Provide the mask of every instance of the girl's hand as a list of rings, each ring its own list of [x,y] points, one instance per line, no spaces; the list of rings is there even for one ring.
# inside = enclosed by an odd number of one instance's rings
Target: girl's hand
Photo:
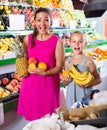
[[[90,87],[90,84],[85,84],[87,85],[78,85],[82,88],[86,88]]]
[[[69,84],[72,80],[71,76],[69,75],[68,74],[66,78],[62,78],[61,82],[62,80],[62,82],[65,86]]]

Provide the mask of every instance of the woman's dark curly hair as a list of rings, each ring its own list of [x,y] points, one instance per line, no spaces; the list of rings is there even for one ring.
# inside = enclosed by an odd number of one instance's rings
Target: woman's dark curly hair
[[[38,8],[35,12],[34,21],[36,19],[36,15],[41,12],[46,12],[52,20],[51,14],[49,9],[47,8],[39,7],[41,8]],[[34,39],[35,41],[35,37],[37,37],[38,33],[38,31],[35,27],[34,29],[31,41],[31,46],[34,47],[36,45]]]

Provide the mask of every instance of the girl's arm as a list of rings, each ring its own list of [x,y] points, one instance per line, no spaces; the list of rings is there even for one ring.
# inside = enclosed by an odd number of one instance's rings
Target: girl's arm
[[[100,83],[101,83],[101,78],[96,66],[94,62],[90,57],[86,65],[89,69],[89,70],[91,73],[92,75],[93,73],[94,79],[94,80],[87,85],[87,87],[90,86],[94,86]]]

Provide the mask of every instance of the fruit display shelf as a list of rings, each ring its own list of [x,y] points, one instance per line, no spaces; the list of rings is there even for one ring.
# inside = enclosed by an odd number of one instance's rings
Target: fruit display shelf
[[[53,33],[59,33],[57,34],[64,33],[71,33],[78,30],[78,31],[89,32],[94,32],[94,29],[92,28],[78,28],[73,30],[68,28],[53,28]],[[32,28],[31,30],[12,30],[0,31],[0,36],[4,36],[5,34],[5,36],[12,35],[25,35],[29,34],[33,32]]]
[[[96,30],[93,28],[78,28],[74,29],[66,28],[58,27],[60,28],[53,28],[53,32],[56,33],[60,34],[61,33],[71,33],[78,30],[78,31],[87,32],[94,32]]]
[[[18,98],[19,94],[19,92],[15,92],[17,93],[11,94],[10,95],[3,98],[0,98],[0,102],[5,103],[11,100]],[[7,91],[9,91],[8,89]]]
[[[8,15],[25,15],[24,12],[24,8],[28,8],[28,9],[31,7],[23,7],[22,5],[10,4],[8,5],[0,5],[0,11],[1,19],[2,21],[0,26],[0,30],[9,30],[9,28],[11,28],[10,20],[10,16]],[[30,29],[32,28],[29,26],[32,26],[28,24],[28,21],[26,21],[26,17],[24,23],[25,23],[24,26],[25,24],[25,29]],[[14,24],[16,24],[15,21]],[[30,12],[29,13],[30,15]]]
[[[13,30],[9,30],[5,31],[0,31],[0,36],[6,36],[13,35],[11,36],[21,35],[25,35],[29,34],[33,32],[33,30],[15,30],[17,31]]]
[[[4,112],[7,112],[11,110],[16,108],[17,106],[17,102],[19,95],[20,90],[17,89],[16,91],[15,88],[18,84],[19,82],[19,84],[21,83],[21,79],[19,78],[20,79],[16,79],[18,78],[16,73],[12,72],[11,73],[9,72],[10,73],[1,74],[0,77],[0,82],[1,80],[0,87],[0,93],[1,91],[0,102],[4,103],[3,104],[4,110]],[[11,88],[8,87],[10,86]]]
[[[95,41],[91,44],[87,45],[86,49],[87,48],[92,48],[100,46],[107,45],[107,40],[97,40]]]
[[[103,41],[103,40],[98,41],[100,40],[96,41],[97,42],[94,41],[93,43],[86,46],[87,50],[88,48],[92,48],[100,46],[107,45],[107,40]],[[73,50],[69,47],[65,48],[65,53],[69,53]]]
[[[9,112],[11,110],[16,108],[17,107],[17,103],[19,95],[18,91],[17,93],[15,93],[3,98],[0,98],[0,103],[4,103],[3,104],[4,113]]]
[[[27,5],[16,4],[2,5],[0,3],[0,14],[2,18],[0,21],[2,20],[1,24],[0,25],[0,30],[8,30],[10,28],[10,24],[9,24],[10,22],[9,15],[18,15],[16,14],[20,15],[24,15],[25,17],[25,22],[24,20],[25,26],[26,31],[28,29],[33,29],[34,23],[34,13],[37,8],[38,8],[37,6]],[[59,10],[54,8],[52,8],[51,7],[50,12],[52,15],[53,19],[56,18],[54,19],[58,18],[59,19],[60,17],[60,22],[59,20],[60,26],[64,26],[64,24],[62,20],[61,19],[59,12]],[[8,17],[8,21],[7,19]]]
[[[8,59],[0,60],[0,66],[2,66],[10,64],[14,64],[16,60],[16,58],[10,58],[12,59]],[[103,41],[103,42],[89,45],[88,44],[86,48],[92,48],[100,46],[107,45],[107,41]],[[65,48],[65,53],[67,54],[73,51],[72,50],[69,46],[68,48]]]
[[[5,113],[17,108],[18,99],[18,95],[16,96],[11,97],[4,101],[2,101],[3,103],[4,109],[4,113]]]
[[[10,64],[14,64],[16,60],[16,58],[11,58],[13,59],[8,59],[0,60],[0,66],[9,65]]]

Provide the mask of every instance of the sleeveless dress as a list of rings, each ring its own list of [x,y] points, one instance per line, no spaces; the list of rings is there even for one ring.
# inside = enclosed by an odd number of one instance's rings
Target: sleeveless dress
[[[59,107],[60,101],[60,80],[59,73],[53,75],[43,76],[36,74],[31,74],[27,77],[23,78],[22,85],[19,97],[17,113],[24,116],[26,120],[33,120],[38,119],[42,117],[47,114],[52,114],[57,107]],[[49,69],[50,69],[56,66],[55,53],[55,51],[58,39],[58,36],[54,35],[54,34],[48,39],[44,41],[41,41],[37,39],[35,39],[36,46],[33,48],[31,48],[31,40],[32,34],[30,34],[28,38],[28,48],[27,52],[28,54],[28,58],[33,57],[35,57],[38,61],[39,62],[44,62],[47,64],[48,68]]]
[[[67,109],[70,109],[71,105],[75,102],[79,101],[90,92],[91,92],[92,88],[93,87],[85,88],[81,88],[73,81],[69,83],[66,87],[67,87],[66,98],[66,105]],[[79,70],[81,72],[89,71],[87,67],[85,65],[87,61],[87,56],[85,56],[83,62],[84,63],[78,64],[76,66],[77,70]],[[68,62],[69,64],[68,69],[70,69],[71,59],[71,57],[68,57]]]

